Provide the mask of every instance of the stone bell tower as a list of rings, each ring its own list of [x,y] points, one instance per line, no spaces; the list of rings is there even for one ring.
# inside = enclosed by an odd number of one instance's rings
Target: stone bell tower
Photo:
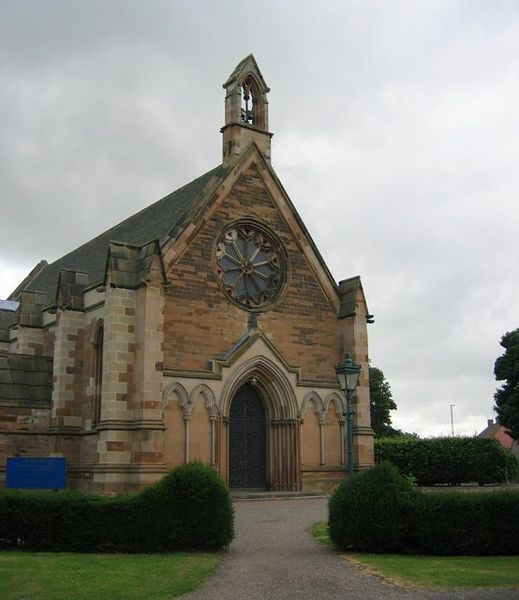
[[[241,154],[251,142],[255,142],[264,157],[270,162],[271,152],[271,138],[273,134],[268,131],[268,107],[267,94],[270,90],[266,84],[255,60],[252,53],[240,62],[223,86],[226,91],[225,106],[225,124],[221,130],[223,134],[223,163],[228,164]]]

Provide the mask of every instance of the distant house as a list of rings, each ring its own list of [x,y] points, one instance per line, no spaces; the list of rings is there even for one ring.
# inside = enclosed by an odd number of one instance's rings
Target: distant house
[[[513,454],[519,458],[519,442],[515,440],[508,435],[504,426],[502,426],[499,422],[497,418],[495,423],[492,418],[487,420],[487,427],[476,437],[491,438],[495,439],[504,447],[511,450]]]

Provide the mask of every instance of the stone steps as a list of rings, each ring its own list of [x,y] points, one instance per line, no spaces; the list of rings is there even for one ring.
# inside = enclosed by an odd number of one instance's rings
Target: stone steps
[[[323,492],[305,491],[276,491],[254,490],[231,490],[231,497],[233,501],[252,500],[298,499],[313,498],[327,498],[329,495]]]

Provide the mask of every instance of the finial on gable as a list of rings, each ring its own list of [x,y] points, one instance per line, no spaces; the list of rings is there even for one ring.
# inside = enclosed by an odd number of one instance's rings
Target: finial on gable
[[[264,79],[253,55],[249,54],[236,67],[222,87],[226,90],[225,107],[225,124],[221,130],[223,134],[223,160],[224,164],[231,162],[244,151],[251,142],[255,142],[266,159],[270,162],[271,142],[272,135],[268,130],[268,105],[267,94],[270,90]]]

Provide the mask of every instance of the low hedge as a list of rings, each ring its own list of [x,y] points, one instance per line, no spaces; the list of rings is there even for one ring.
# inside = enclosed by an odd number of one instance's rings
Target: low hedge
[[[106,552],[156,552],[186,550],[214,550],[228,545],[234,537],[232,504],[227,487],[215,471],[209,467],[198,463],[191,463],[175,468],[156,484],[134,495],[110,497],[70,491],[56,492],[5,490],[0,493],[0,545],[36,550]]]
[[[413,547],[417,553],[439,555],[519,555],[519,491],[502,491],[458,492],[454,491],[424,492],[417,493],[414,518],[411,523],[412,529],[410,533]]]
[[[473,437],[445,437],[425,439],[402,438],[382,438],[375,441],[375,456],[376,462],[388,461],[396,465],[402,474],[413,477],[418,485],[434,485],[441,484],[458,485],[462,483],[475,482],[480,484],[503,483],[512,480],[518,471],[518,460],[509,450],[502,447],[496,440]]]
[[[447,555],[519,555],[519,491],[443,492],[426,492],[412,487],[391,463],[382,463],[343,481],[329,500],[329,529],[331,539],[339,549],[387,553],[413,552],[420,554]]]

